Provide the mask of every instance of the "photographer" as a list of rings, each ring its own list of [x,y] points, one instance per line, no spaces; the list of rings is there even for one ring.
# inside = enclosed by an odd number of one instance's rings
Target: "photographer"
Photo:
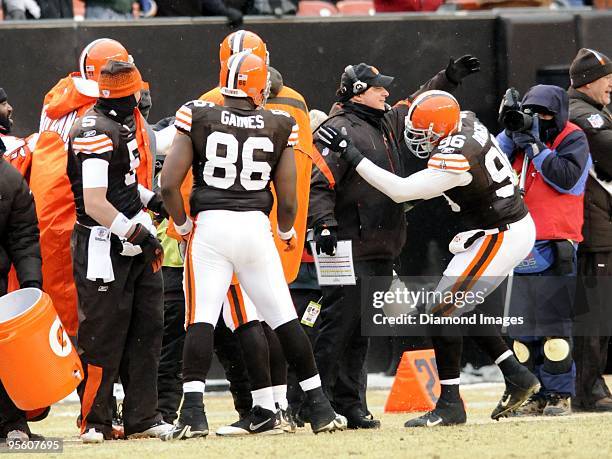
[[[519,280],[521,288],[514,288],[512,292],[511,315],[529,317],[534,326],[529,332],[537,335],[541,331],[545,336],[515,337],[514,350],[520,362],[533,369],[540,380],[542,388],[518,410],[518,415],[565,415],[571,413],[570,398],[575,392],[575,368],[571,353],[571,311],[573,303],[573,280],[576,274],[576,248],[582,237],[584,188],[591,163],[586,135],[579,127],[568,121],[569,100],[566,92],[557,86],[539,85],[530,89],[523,98],[519,112],[513,111],[519,123],[509,123],[509,116],[504,118],[507,129],[496,136],[500,146],[513,163],[513,167],[522,177],[525,202],[536,224],[536,242],[531,254],[514,270],[517,275],[556,276],[554,281],[535,278]]]
[[[570,119],[585,131],[594,165],[586,184],[583,233],[584,239],[578,250],[578,272],[579,276],[577,306],[590,312],[590,319],[584,332],[576,333],[574,352],[577,372],[576,383],[576,396],[572,404],[575,408],[586,411],[612,411],[612,397],[602,375],[606,367],[610,329],[608,317],[609,309],[608,303],[611,294],[609,278],[612,272],[612,115],[606,105],[610,105],[610,92],[612,88],[612,63],[608,57],[597,51],[583,48],[578,53],[570,67],[571,86],[568,91],[570,102]],[[599,327],[592,327],[599,322]]]

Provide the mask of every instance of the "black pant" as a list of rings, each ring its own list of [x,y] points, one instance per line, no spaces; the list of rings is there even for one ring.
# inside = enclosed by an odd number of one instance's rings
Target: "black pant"
[[[30,432],[26,419],[26,413],[15,406],[5,389],[1,381],[0,382],[0,438],[6,438],[7,433],[13,430],[20,430],[26,432],[29,436]]]
[[[310,301],[317,302],[321,299],[321,291],[312,289],[291,289],[290,292],[297,314],[300,321]],[[289,366],[287,377],[287,400],[292,409],[296,412],[305,400],[305,395],[300,386],[294,370]],[[302,324],[302,327],[308,337],[313,348],[317,338],[320,321],[319,317],[313,327],[307,326]]]
[[[244,363],[242,351],[238,337],[225,325],[222,314],[215,328],[214,335],[214,349],[217,356],[226,373],[226,377],[230,384],[230,389],[234,402],[234,406],[241,419],[251,410],[252,404],[251,388],[246,367]]]
[[[610,396],[610,391],[603,378],[607,362],[610,327],[610,309],[609,302],[612,295],[611,274],[612,276],[612,252],[578,252],[578,282],[576,300],[576,316],[577,324],[575,328],[573,355],[576,366],[576,395],[572,403],[585,409],[591,409],[598,400]]]
[[[77,344],[86,377],[79,386],[78,391],[81,401],[82,431],[94,427],[109,438],[111,431],[112,409],[111,397],[113,384],[119,375],[125,392],[123,407],[124,430],[127,435],[145,430],[162,419],[157,410],[157,377],[163,331],[163,281],[161,271],[154,273],[150,263],[145,263],[143,255],[128,257],[120,255],[120,243],[114,239],[111,256],[115,280],[107,284],[101,280],[91,281],[86,278],[87,269],[89,232],[77,225],[71,239],[74,278],[78,294],[78,306],[79,326]]]
[[[367,412],[366,392],[367,382],[366,358],[370,338],[361,334],[361,283],[371,276],[388,276],[388,288],[392,279],[392,260],[355,261],[355,272],[358,283],[354,286],[344,286],[322,287],[323,299],[320,328],[314,351],[324,391],[337,412],[342,414],[351,412],[356,409]]]
[[[171,423],[176,419],[182,396],[182,358],[185,335],[184,323],[185,319],[185,300],[182,283],[183,275],[183,268],[163,267],[162,269],[164,284],[164,329],[157,380],[158,402],[158,410],[166,422]]]

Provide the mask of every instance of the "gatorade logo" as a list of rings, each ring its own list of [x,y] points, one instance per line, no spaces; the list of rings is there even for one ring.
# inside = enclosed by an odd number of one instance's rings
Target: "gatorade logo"
[[[54,353],[60,357],[65,357],[69,355],[72,350],[72,344],[68,336],[65,331],[63,326],[57,317],[50,328],[49,336],[49,340],[50,346]]]

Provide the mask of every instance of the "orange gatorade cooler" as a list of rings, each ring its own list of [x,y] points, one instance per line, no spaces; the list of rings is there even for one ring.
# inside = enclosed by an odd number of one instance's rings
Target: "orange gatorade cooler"
[[[73,391],[83,378],[83,372],[80,360],[71,342],[60,321],[49,296],[40,290],[33,288],[24,288],[10,293],[0,298],[0,378],[7,392],[17,407],[23,410],[31,410],[48,406],[61,400]]]

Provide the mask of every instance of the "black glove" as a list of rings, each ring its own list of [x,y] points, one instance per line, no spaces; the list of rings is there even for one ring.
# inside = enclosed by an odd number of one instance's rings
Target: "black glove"
[[[169,214],[165,208],[163,201],[159,193],[155,193],[155,195],[151,198],[146,207],[153,212],[159,216],[165,218],[169,218]]]
[[[474,56],[467,54],[455,60],[452,56],[445,71],[447,77],[452,83],[459,84],[461,83],[462,79],[469,75],[480,71],[480,61]]]
[[[358,149],[351,144],[345,133],[341,133],[336,129],[330,126],[321,126],[317,132],[319,140],[324,144],[332,151],[340,153],[344,159],[355,167],[357,166],[364,157]]]
[[[238,28],[242,26],[243,22],[243,15],[241,11],[232,7],[228,7],[226,13],[227,19],[227,23],[230,28]]]
[[[157,272],[162,266],[164,256],[163,249],[158,239],[149,232],[142,224],[138,223],[132,233],[126,240],[132,244],[140,246],[146,263],[151,262],[153,272]]]
[[[145,120],[147,120],[152,106],[152,101],[151,97],[150,90],[146,89],[141,89],[140,93],[141,97],[138,103],[138,108],[140,112],[143,116]]]
[[[333,226],[321,225],[315,229],[314,240],[316,247],[317,254],[324,253],[331,256],[335,255],[337,244],[337,227]]]
[[[516,146],[522,149],[529,158],[532,159],[545,149],[547,149],[546,145],[539,139],[539,121],[537,116],[533,116],[533,125],[529,131],[515,132],[512,133],[512,139]]]

